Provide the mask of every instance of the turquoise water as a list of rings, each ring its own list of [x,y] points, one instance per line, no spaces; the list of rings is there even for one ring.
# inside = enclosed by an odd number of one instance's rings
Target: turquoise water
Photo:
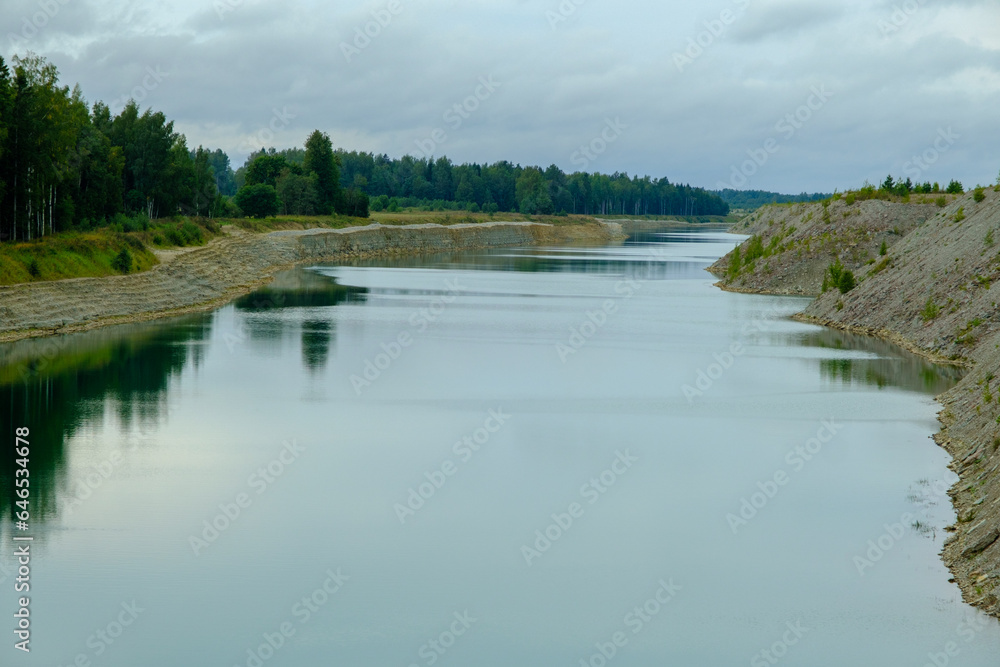
[[[947,455],[932,442],[938,407],[932,399],[958,376],[884,344],[789,321],[808,300],[721,293],[704,269],[739,238],[703,227],[645,234],[617,247],[504,249],[355,265],[307,267],[283,274],[268,288],[209,314],[0,347],[0,417],[6,429],[30,426],[32,495],[31,656],[15,651],[9,629],[2,664],[161,666],[586,665],[923,665],[942,661],[974,667],[997,664],[999,625],[965,606],[937,555],[953,515],[944,489],[953,482]],[[1,585],[13,630],[15,564],[10,521],[4,523]],[[13,463],[0,470],[6,514],[11,514]]]

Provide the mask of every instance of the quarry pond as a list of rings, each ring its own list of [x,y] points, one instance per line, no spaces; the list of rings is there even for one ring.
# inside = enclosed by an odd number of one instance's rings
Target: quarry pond
[[[938,556],[954,516],[946,490],[954,483],[947,454],[935,444],[937,396],[960,379],[959,370],[938,367],[889,344],[792,321],[809,299],[723,293],[704,269],[742,240],[720,228],[700,226],[650,230],[614,246],[505,248],[336,265],[304,266],[279,274],[273,284],[211,312],[0,346],[0,414],[5,425],[31,428],[31,488],[35,515],[31,581],[32,656],[16,653],[9,664],[175,667],[182,664],[259,667],[476,665],[480,667],[723,665],[995,665],[1000,651],[1000,624],[966,605]],[[11,516],[15,470],[9,459],[0,468],[4,511]],[[0,583],[12,590],[18,562],[6,546],[0,557]],[[12,545],[11,522],[3,522],[3,544]]]

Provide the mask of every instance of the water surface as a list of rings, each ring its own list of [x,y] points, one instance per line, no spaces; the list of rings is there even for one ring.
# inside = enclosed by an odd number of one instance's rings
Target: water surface
[[[209,314],[0,347],[0,423],[32,428],[33,638],[30,658],[5,646],[3,665],[70,664],[79,657],[106,666],[249,665],[525,665],[759,665],[925,665],[952,641],[962,651],[953,664],[993,667],[1000,652],[999,625],[965,606],[937,555],[953,516],[944,489],[953,482],[946,455],[930,438],[937,428],[935,396],[959,378],[892,346],[787,320],[808,300],[723,293],[704,270],[739,238],[701,227],[645,234],[617,247],[505,249],[292,270],[265,289]],[[14,611],[11,548],[0,559],[7,608]],[[3,461],[0,502],[10,515],[12,467]]]

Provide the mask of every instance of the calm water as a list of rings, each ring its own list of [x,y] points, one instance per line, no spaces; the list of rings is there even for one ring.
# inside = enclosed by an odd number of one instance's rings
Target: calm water
[[[0,347],[0,424],[32,428],[32,655],[13,650],[14,568],[10,521],[3,522],[3,665],[207,666],[535,666],[924,665],[932,662],[995,667],[1000,650],[1000,626],[964,605],[937,555],[953,516],[944,489],[953,482],[946,454],[929,439],[937,427],[933,397],[958,377],[886,345],[788,321],[807,300],[724,294],[703,269],[738,239],[718,231],[681,230],[637,237],[623,247],[504,249],[363,265],[311,267],[281,275],[271,287],[210,314]],[[2,510],[11,515],[13,463],[4,457]]]

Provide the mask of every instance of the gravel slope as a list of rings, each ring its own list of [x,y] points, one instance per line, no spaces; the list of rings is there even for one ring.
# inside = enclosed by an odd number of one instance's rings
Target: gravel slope
[[[112,324],[140,321],[211,308],[265,284],[277,270],[300,262],[327,261],[442,250],[571,242],[605,243],[621,236],[621,227],[613,224],[586,224],[557,226],[525,222],[494,222],[448,226],[434,225],[387,226],[375,224],[364,227],[335,230],[280,231],[260,236],[228,227],[226,235],[197,250],[178,254],[147,272],[132,275],[45,282],[0,287],[0,341],[74,332]]]

